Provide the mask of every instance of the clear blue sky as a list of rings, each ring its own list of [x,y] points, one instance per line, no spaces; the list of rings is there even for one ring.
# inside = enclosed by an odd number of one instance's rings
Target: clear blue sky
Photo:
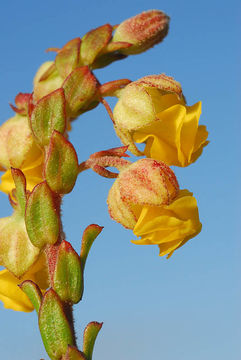
[[[80,345],[84,326],[91,320],[105,321],[95,347],[94,360],[205,360],[239,360],[241,355],[240,338],[241,269],[240,208],[240,114],[238,118],[238,100],[240,71],[238,67],[238,43],[240,32],[238,25],[238,1],[180,1],[176,0],[162,1],[102,1],[53,0],[27,1],[4,1],[1,6],[0,22],[1,44],[0,68],[1,108],[1,123],[14,114],[7,103],[12,102],[18,92],[32,92],[32,79],[39,65],[53,55],[44,53],[45,48],[53,46],[60,47],[73,38],[84,35],[90,29],[106,23],[116,24],[129,17],[148,9],[163,9],[171,18],[169,35],[164,42],[144,54],[132,57],[95,72],[101,82],[122,78],[137,79],[148,74],[166,73],[180,81],[189,104],[202,100],[204,108],[200,123],[208,125],[210,143],[203,155],[194,165],[183,169],[174,169],[181,186],[193,191],[198,201],[203,230],[201,234],[178,251],[168,260],[158,257],[158,248],[150,246],[138,246],[131,244],[132,234],[108,218],[106,198],[112,182],[88,171],[79,177],[74,192],[65,197],[63,211],[64,228],[69,241],[79,250],[82,230],[92,222],[106,227],[92,248],[86,268],[86,286],[83,302],[75,307],[75,322]],[[37,327],[36,313],[26,314],[5,310],[0,304],[0,334],[1,360],[19,360],[47,358]],[[120,145],[105,110],[101,106],[84,115],[74,124],[71,139],[77,150],[80,161],[85,160],[92,152]],[[0,194],[0,217],[8,216],[11,210],[6,195]]]

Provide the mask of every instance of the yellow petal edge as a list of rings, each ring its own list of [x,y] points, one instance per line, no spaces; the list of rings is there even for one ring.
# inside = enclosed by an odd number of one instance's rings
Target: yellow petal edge
[[[43,292],[49,286],[48,281],[45,258],[42,254],[37,261],[20,280],[7,270],[5,269],[0,272],[0,299],[3,303],[6,309],[11,309],[15,311],[30,312],[34,310],[34,308],[27,296],[18,286],[20,284],[25,280],[31,280],[35,282],[41,289]]]
[[[144,206],[142,210],[139,218],[133,230],[134,234],[142,239],[138,240],[132,240],[133,243],[143,245],[155,244],[159,246],[160,251],[159,255],[162,256],[167,255],[168,259],[172,255],[175,250],[185,244],[190,239],[197,235],[201,230],[202,226],[199,220],[198,208],[196,200],[188,190],[181,190],[178,196],[171,204],[160,207],[156,206]]]

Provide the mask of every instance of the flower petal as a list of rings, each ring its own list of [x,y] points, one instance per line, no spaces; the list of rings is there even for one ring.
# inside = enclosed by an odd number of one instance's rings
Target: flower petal
[[[41,156],[32,163],[32,166],[28,166],[28,167],[21,169],[24,174],[26,178],[26,186],[27,190],[31,191],[35,185],[39,183],[43,180],[42,175],[42,160],[43,162],[42,156]],[[7,194],[11,192],[15,187],[15,185],[12,177],[11,170],[8,170],[2,175],[1,180],[0,187],[0,191],[7,193]]]
[[[186,115],[183,124],[181,132],[181,148],[185,158],[185,165],[187,165],[191,162],[191,158],[194,148],[195,141],[197,132],[199,119],[201,114],[201,102],[199,102],[191,106],[186,106]]]
[[[0,300],[4,303],[4,307],[8,309],[11,309],[17,311],[21,311],[28,312],[33,311],[33,307],[30,301],[26,295],[24,293],[17,285],[21,283],[21,281],[13,275],[7,270],[4,270],[0,271]]]
[[[198,210],[196,200],[188,190],[181,190],[178,196],[170,205],[166,205],[162,207],[154,206],[144,206],[135,227],[133,231],[136,236],[141,236],[140,240],[131,241],[136,244],[158,244],[160,249],[160,255],[162,256],[170,253],[190,239],[198,234],[201,230],[201,224],[199,220]]]
[[[151,124],[135,131],[132,138],[138,143],[146,142],[146,146],[144,152],[147,157],[149,157],[166,162],[168,165],[187,166],[196,160],[201,154],[203,147],[208,144],[206,141],[208,133],[205,126],[198,126],[199,118],[201,114],[201,101],[192,106],[185,106],[181,104],[171,105],[171,99],[170,102],[170,107],[157,114],[158,119]],[[163,98],[170,96],[171,95],[163,96]]]
[[[38,284],[39,287],[43,290],[47,289],[49,285],[47,274],[46,264],[44,255],[41,255],[37,262],[31,267],[21,280],[17,278],[7,270],[0,271],[0,299],[4,304],[4,308],[11,309],[17,311],[30,312],[34,310],[33,306],[28,298],[22,290],[18,286],[22,281],[27,280],[31,280]]]
[[[134,140],[138,143],[146,142],[146,147],[144,151],[145,155],[155,159],[164,161],[168,165],[180,165],[179,157],[183,156],[181,149],[180,139],[182,126],[186,115],[186,110],[184,106],[180,105],[175,105],[157,114],[158,120],[147,126],[142,128],[135,131],[133,136]]]

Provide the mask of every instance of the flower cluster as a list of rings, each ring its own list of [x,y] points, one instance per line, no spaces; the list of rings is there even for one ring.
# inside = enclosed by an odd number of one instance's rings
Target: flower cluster
[[[48,355],[54,360],[91,359],[95,339],[102,325],[96,322],[88,324],[84,334],[83,351],[77,350],[71,318],[65,315],[71,313],[73,304],[77,304],[83,296],[85,263],[93,242],[103,229],[95,223],[86,228],[83,235],[80,255],[75,251],[70,243],[66,241],[61,220],[61,202],[64,195],[71,192],[78,176],[82,171],[90,169],[107,178],[116,178],[109,192],[107,201],[110,217],[131,231],[139,238],[132,243],[144,245],[158,245],[160,256],[169,256],[201,231],[197,203],[192,193],[185,189],[181,191],[171,165],[185,167],[196,161],[207,144],[208,133],[204,125],[198,125],[201,112],[201,102],[188,107],[179,82],[164,74],[147,76],[132,82],[128,79],[114,80],[101,85],[92,70],[105,67],[115,61],[144,52],[163,40],[168,33],[169,17],[159,10],[151,10],[129,19],[117,26],[105,25],[90,31],[82,37],[71,40],[60,49],[54,48],[48,49],[57,53],[54,61],[48,61],[41,65],[35,76],[33,94],[18,93],[12,108],[16,113],[0,127],[0,169],[3,173],[0,185],[0,191],[8,194],[13,210],[13,215],[0,219],[0,265],[6,268],[0,272],[0,299],[6,308],[28,312],[35,309],[38,315],[40,332]],[[79,164],[75,149],[68,139],[72,121],[84,112],[92,110],[101,103],[105,106],[112,120],[117,135],[125,146],[93,153],[88,160]],[[116,96],[118,100],[113,111],[105,100],[106,96]],[[125,159],[127,149],[135,156],[146,156],[133,163]],[[119,174],[106,169],[108,167],[117,168]],[[144,151],[140,151],[137,144],[144,144]]]

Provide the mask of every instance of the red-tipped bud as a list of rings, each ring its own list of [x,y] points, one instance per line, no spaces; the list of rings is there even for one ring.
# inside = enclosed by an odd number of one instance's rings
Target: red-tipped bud
[[[113,37],[113,42],[127,42],[133,45],[125,49],[120,50],[124,55],[138,54],[147,50],[156,44],[162,41],[167,34],[168,30],[169,18],[166,14],[158,10],[149,10],[124,21],[118,26],[115,33]]]

